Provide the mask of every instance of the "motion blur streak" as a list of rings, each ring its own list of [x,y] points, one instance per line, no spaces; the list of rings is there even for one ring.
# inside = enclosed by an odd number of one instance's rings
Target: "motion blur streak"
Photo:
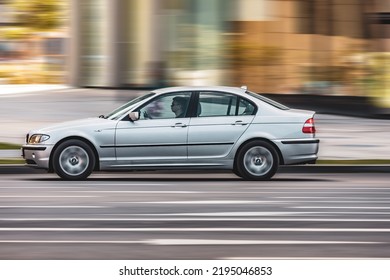
[[[0,60],[4,61],[0,68],[1,83],[69,83],[74,86],[150,88],[172,85],[219,85],[240,86],[245,83],[252,90],[258,92],[362,97],[363,101],[381,108],[390,108],[390,50],[389,37],[390,9],[388,1],[376,0],[209,0],[83,0],[52,0],[43,2],[38,0],[1,0],[0,5]]]

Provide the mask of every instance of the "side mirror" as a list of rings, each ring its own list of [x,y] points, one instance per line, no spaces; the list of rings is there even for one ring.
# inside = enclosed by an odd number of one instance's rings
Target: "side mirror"
[[[132,122],[136,121],[140,119],[140,113],[137,111],[133,112],[131,112],[129,113],[129,117]]]

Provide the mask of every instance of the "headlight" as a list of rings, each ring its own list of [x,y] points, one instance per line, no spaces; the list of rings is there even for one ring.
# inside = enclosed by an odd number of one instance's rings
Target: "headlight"
[[[49,135],[41,134],[35,134],[31,136],[28,141],[28,144],[36,144],[41,143],[48,140],[50,137]]]

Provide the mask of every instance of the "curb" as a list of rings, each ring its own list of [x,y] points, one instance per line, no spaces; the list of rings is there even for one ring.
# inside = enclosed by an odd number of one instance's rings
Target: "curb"
[[[42,169],[37,169],[29,167],[23,164],[4,164],[0,165],[0,175],[4,175],[21,174],[39,174],[46,173],[46,171]]]
[[[390,165],[320,165],[308,165],[286,166],[282,166],[279,168],[277,173],[344,173],[390,173]],[[0,175],[25,174],[45,174],[48,172],[46,170],[33,168],[22,164],[11,164],[7,165],[3,164],[5,165],[0,165]],[[213,171],[203,170],[197,171],[183,171],[183,173],[193,174],[206,173],[228,173],[228,171],[223,171],[217,170]],[[123,173],[126,171],[120,171],[116,172],[114,171],[108,173]],[[164,174],[164,171],[159,172]],[[130,170],[129,173],[133,173]]]
[[[374,164],[370,165],[358,164],[349,165],[343,164],[314,164],[316,165],[288,166],[281,166],[277,172],[284,173],[390,173],[390,165],[384,164]]]

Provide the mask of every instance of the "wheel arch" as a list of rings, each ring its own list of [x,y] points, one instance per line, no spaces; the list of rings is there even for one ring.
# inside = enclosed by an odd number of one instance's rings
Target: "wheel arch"
[[[263,141],[269,144],[274,148],[277,153],[280,165],[284,165],[284,159],[282,154],[278,146],[273,142],[266,138],[260,137],[254,137],[256,138],[252,138],[248,139],[242,143],[240,145],[237,149],[234,156],[234,168],[238,167],[237,166],[237,159],[238,155],[243,147],[245,145],[250,142],[259,140],[262,141]]]
[[[66,141],[71,140],[78,140],[82,141],[88,145],[92,150],[94,154],[96,160],[95,161],[95,165],[93,169],[95,171],[100,170],[99,157],[97,150],[94,145],[91,141],[83,137],[79,136],[70,136],[65,138],[64,138],[57,142],[54,146],[50,155],[49,162],[49,172],[54,172],[53,157],[54,154],[56,149],[58,148],[58,146]]]

